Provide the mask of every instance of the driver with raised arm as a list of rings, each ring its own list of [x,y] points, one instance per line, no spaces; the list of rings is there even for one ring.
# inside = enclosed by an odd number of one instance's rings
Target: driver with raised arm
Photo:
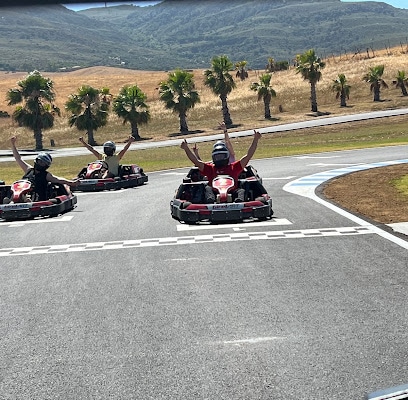
[[[79,180],[70,180],[60,177],[55,176],[47,170],[50,166],[52,162],[52,158],[50,154],[45,152],[42,152],[38,154],[32,166],[23,160],[17,149],[16,145],[17,137],[15,136],[10,139],[13,155],[17,163],[24,172],[23,178],[31,181],[34,185],[34,191],[37,197],[36,201],[43,201],[48,200],[47,192],[48,182],[53,183],[57,183],[75,187],[79,185]]]
[[[119,176],[119,167],[120,161],[130,146],[135,140],[134,136],[129,136],[125,146],[119,153],[115,153],[116,149],[116,144],[112,141],[108,141],[104,143],[103,147],[104,153],[102,154],[95,149],[84,140],[81,136],[79,140],[88,150],[96,156],[98,160],[102,160],[107,164],[108,168],[104,173],[103,178],[111,178]]]
[[[215,202],[215,195],[211,186],[214,178],[220,175],[229,175],[234,179],[235,185],[233,191],[233,197],[235,202],[245,202],[244,196],[245,192],[244,189],[237,188],[237,183],[240,175],[249,162],[256,150],[261,134],[259,131],[254,130],[254,137],[246,155],[239,160],[231,163],[229,161],[230,153],[225,143],[221,142],[215,144],[212,153],[212,162],[204,162],[198,158],[191,149],[190,149],[186,140],[183,141],[180,146],[185,152],[190,161],[199,169],[202,175],[207,176],[209,185],[206,189],[206,202],[211,203]]]

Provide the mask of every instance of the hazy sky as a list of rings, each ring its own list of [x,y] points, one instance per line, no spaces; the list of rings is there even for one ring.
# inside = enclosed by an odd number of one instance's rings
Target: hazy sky
[[[79,10],[92,8],[99,7],[105,7],[105,3],[106,2],[101,2],[99,3],[92,3],[72,4],[64,3],[63,5],[68,8],[76,11]],[[154,4],[156,4],[160,1],[124,1],[114,2],[108,1],[106,4],[108,6],[112,6],[124,4],[129,4],[139,6],[146,6]]]
[[[104,7],[106,3],[103,2],[99,3],[94,3],[72,4],[63,4],[68,8],[74,10],[78,10],[96,7]],[[157,3],[159,1],[134,1],[112,2],[108,1],[107,4],[109,6],[123,4],[132,4],[141,6],[145,6]],[[392,6],[397,8],[401,8],[408,9],[408,0],[382,0],[382,2],[387,3]],[[368,0],[340,0],[346,2],[355,2],[366,1]],[[373,1],[381,1],[379,0],[370,0]]]
[[[408,0],[383,0],[382,2],[386,3],[392,6],[397,8],[401,8],[408,9]],[[341,1],[348,2],[352,2],[367,1],[365,0],[342,0]],[[380,1],[378,0],[371,0],[374,1]]]

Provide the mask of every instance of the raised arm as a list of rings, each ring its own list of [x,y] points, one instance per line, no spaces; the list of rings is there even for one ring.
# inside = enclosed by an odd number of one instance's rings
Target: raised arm
[[[131,144],[131,143],[135,141],[135,138],[133,136],[129,136],[128,140],[126,144],[122,150],[118,153],[118,156],[119,160],[121,159],[129,148]]]
[[[80,183],[79,179],[71,180],[66,179],[61,177],[56,176],[49,172],[48,171],[46,178],[48,182],[54,183],[65,184],[71,186],[78,186]]]
[[[201,156],[199,154],[199,150],[195,142],[194,145],[192,149],[192,150],[199,161],[200,159],[201,161]]]
[[[190,161],[197,167],[198,167],[201,172],[204,168],[204,162],[198,159],[191,149],[190,149],[186,140],[184,139],[180,146],[185,152]]]
[[[253,140],[250,146],[246,155],[242,157],[240,161],[241,163],[242,168],[245,168],[253,156],[257,148],[258,142],[261,137],[261,133],[258,131],[254,130],[254,135]]]
[[[227,130],[227,126],[226,128],[225,122],[223,122],[219,124],[220,128],[223,130],[224,136],[224,141],[228,150],[230,154],[230,160],[235,161],[235,153],[229,136]]]
[[[25,173],[31,166],[23,160],[22,160],[21,156],[18,151],[16,147],[17,136],[13,136],[10,140],[11,142],[11,146],[13,154],[14,157],[17,163],[24,172]]]
[[[101,153],[100,153],[96,150],[90,145],[84,141],[83,137],[80,137],[79,140],[90,152],[94,154],[97,159],[101,159],[102,157]]]

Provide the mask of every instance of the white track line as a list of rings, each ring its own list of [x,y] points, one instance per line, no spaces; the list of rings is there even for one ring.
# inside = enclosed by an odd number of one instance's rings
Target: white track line
[[[227,234],[205,235],[173,237],[144,239],[140,240],[130,240],[106,242],[83,243],[13,248],[8,248],[0,249],[0,257],[17,256],[60,253],[91,251],[113,250],[135,248],[139,248],[193,244],[241,241],[260,240],[292,239],[333,237],[334,236],[349,236],[370,234],[374,233],[372,227],[356,226],[358,227],[345,227],[314,229],[258,232],[243,232]]]
[[[318,173],[300,178],[294,181],[287,183],[283,188],[285,191],[309,198],[321,204],[352,221],[362,226],[367,226],[368,222],[321,198],[315,194],[316,188],[321,184],[332,178],[353,172],[375,168],[406,163],[408,163],[408,159],[403,159],[401,160],[397,160],[352,166]],[[371,230],[386,239],[389,240],[402,247],[408,250],[408,241],[402,239],[374,225],[369,224]]]
[[[0,228],[3,227],[15,228],[24,226],[28,224],[38,224],[64,222],[68,222],[72,220],[73,216],[69,215],[65,215],[58,217],[42,218],[30,220],[12,221],[4,221],[0,222]]]
[[[177,225],[177,232],[189,231],[223,229],[228,229],[241,230],[246,228],[257,227],[272,227],[284,225],[291,225],[292,223],[286,219],[272,218],[271,220],[258,222],[254,222],[227,224],[202,224],[204,223],[194,225],[184,224]]]

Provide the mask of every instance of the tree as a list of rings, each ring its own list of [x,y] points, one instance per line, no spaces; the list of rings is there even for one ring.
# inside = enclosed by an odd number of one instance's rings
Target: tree
[[[236,75],[236,77],[241,79],[241,81],[246,80],[244,79],[248,78],[248,73],[246,67],[247,65],[247,61],[240,61],[235,64],[235,69],[237,70]]]
[[[370,68],[368,73],[363,76],[362,80],[370,84],[370,92],[374,94],[373,102],[381,101],[380,94],[381,88],[388,88],[387,84],[382,78],[384,71],[384,65],[379,65]]]
[[[147,124],[150,119],[149,107],[145,102],[147,97],[137,85],[129,86],[131,85],[126,85],[121,88],[118,96],[113,100],[113,110],[117,116],[123,119],[123,124],[130,123],[131,127],[131,135],[137,140],[142,140],[139,134],[138,125],[143,124]]]
[[[394,78],[397,80],[393,81],[393,84],[395,84],[396,88],[400,88],[403,96],[408,96],[407,88],[408,82],[408,78],[405,73],[405,71],[398,71],[397,76]]]
[[[231,127],[232,123],[227,103],[227,99],[228,95],[236,86],[232,76],[229,72],[233,69],[233,65],[227,56],[223,55],[222,56],[214,57],[211,62],[212,68],[204,71],[204,84],[212,90],[214,94],[220,97],[222,105],[223,120],[227,127]]]
[[[317,112],[318,110],[317,104],[316,87],[317,82],[320,81],[322,75],[321,70],[325,67],[325,63],[315,53],[314,49],[311,49],[300,55],[297,55],[296,60],[296,67],[297,73],[301,74],[304,80],[308,80],[310,84],[311,88],[311,94],[310,98],[311,102],[311,112]]]
[[[332,90],[336,92],[336,99],[340,99],[340,107],[345,107],[347,106],[346,102],[349,98],[350,90],[351,86],[347,84],[347,80],[344,74],[339,74],[337,78],[338,79],[333,80],[332,89]]]
[[[93,146],[97,144],[94,139],[94,133],[98,128],[106,125],[107,121],[110,98],[109,88],[97,89],[87,85],[82,85],[76,94],[71,94],[65,105],[66,110],[71,113],[69,120],[69,126],[75,126],[79,130],[85,130],[88,138],[88,143]]]
[[[8,105],[14,105],[23,102],[23,105],[17,106],[12,116],[15,121],[21,126],[27,127],[33,131],[34,135],[36,150],[43,150],[43,130],[53,127],[55,115],[60,115],[60,109],[52,103],[55,99],[55,94],[53,90],[53,82],[48,78],[42,76],[41,73],[35,70],[30,73],[25,79],[18,82],[19,88],[10,89],[7,94]]]
[[[177,69],[173,72],[169,73],[167,80],[159,83],[159,91],[160,99],[165,103],[165,107],[178,114],[180,122],[180,132],[185,133],[189,131],[187,123],[187,110],[194,108],[195,104],[200,101],[199,95],[195,87],[194,78],[193,74],[184,70]]]
[[[259,78],[259,83],[257,82],[251,84],[250,89],[257,92],[258,97],[258,101],[262,99],[264,103],[264,114],[266,120],[271,118],[270,108],[270,104],[272,97],[276,97],[276,93],[274,89],[270,86],[270,82],[273,74],[268,73],[264,73]]]
[[[266,72],[268,72],[270,73],[275,71],[275,62],[274,58],[270,57],[268,57],[267,62],[266,68]]]

